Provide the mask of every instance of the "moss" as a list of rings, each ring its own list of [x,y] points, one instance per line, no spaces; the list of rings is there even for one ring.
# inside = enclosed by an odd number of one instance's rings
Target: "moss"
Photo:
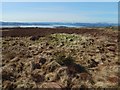
[[[74,43],[75,40],[79,40],[78,41],[81,39],[80,36],[72,34],[51,34],[50,36],[51,40],[50,38],[49,42],[53,42],[51,44],[55,43],[53,44],[55,45],[59,45],[60,43],[64,43],[66,45],[72,45],[70,44]]]

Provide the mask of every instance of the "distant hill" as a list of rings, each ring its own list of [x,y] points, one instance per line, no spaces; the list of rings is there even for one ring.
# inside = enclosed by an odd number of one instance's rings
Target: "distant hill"
[[[0,22],[1,24],[0,25],[4,27],[5,26],[14,26],[12,27],[16,26],[14,27],[19,26],[17,27],[22,26],[45,26],[43,27],[47,26],[51,26],[56,27],[58,26],[59,27],[63,26],[61,27],[82,27],[80,26],[85,27],[106,27],[117,26],[117,24],[113,23],[69,23],[55,22]]]

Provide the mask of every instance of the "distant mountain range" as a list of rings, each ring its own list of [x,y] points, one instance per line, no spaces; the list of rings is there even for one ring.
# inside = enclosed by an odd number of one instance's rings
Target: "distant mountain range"
[[[33,27],[31,26],[36,27],[40,27],[38,26],[43,27],[41,26],[46,27],[50,27],[48,26],[53,27],[106,27],[117,26],[117,24],[113,23],[70,23],[56,22],[0,22],[1,23],[0,26],[4,27],[4,26],[8,27],[6,26],[10,27],[8,26],[17,27],[22,27],[23,25],[23,27],[27,26],[25,27],[29,26]]]

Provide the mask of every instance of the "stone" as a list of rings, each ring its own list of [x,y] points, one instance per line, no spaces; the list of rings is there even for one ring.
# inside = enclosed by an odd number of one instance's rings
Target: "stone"
[[[32,61],[31,63],[32,65],[32,70],[36,69],[40,69],[41,68],[40,64]]]
[[[60,67],[60,64],[56,63],[58,62],[53,61],[46,65],[47,69],[46,67],[48,73],[49,70],[49,72],[53,72],[58,68]]]
[[[111,46],[107,47],[108,50],[114,52],[115,52],[116,48],[117,47]]]
[[[45,80],[47,81],[51,81],[49,82],[54,81],[57,79],[55,78],[57,78],[55,73],[48,73],[47,75],[46,73]]]
[[[44,74],[41,72],[42,71],[37,69],[35,70],[31,73],[32,79],[34,81],[37,83],[39,82],[43,82],[45,79]]]
[[[39,62],[39,63],[43,64],[42,65],[46,63],[47,60],[44,58],[40,57]]]

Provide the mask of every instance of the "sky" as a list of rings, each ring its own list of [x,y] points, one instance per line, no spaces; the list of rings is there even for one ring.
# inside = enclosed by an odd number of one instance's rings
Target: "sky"
[[[119,2],[119,0],[0,0],[3,2]]]
[[[98,22],[107,23],[117,23],[118,21],[118,3],[116,2],[3,2],[2,5],[2,18],[0,18],[0,21],[18,22],[75,22],[94,23]]]

